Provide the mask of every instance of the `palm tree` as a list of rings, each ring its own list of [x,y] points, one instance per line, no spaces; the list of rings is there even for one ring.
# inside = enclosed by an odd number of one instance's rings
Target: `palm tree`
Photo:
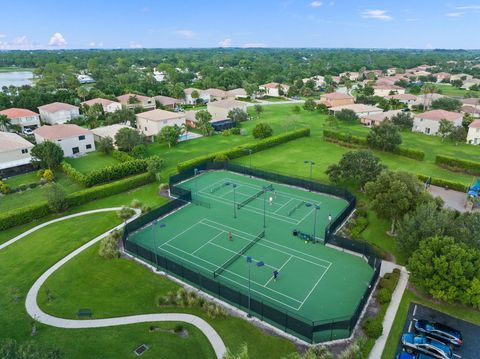
[[[428,84],[424,84],[422,88],[422,92],[424,95],[423,110],[425,111],[427,106],[426,105],[427,94],[432,94],[436,92],[436,87],[434,84],[430,84],[426,83]]]
[[[0,129],[2,129],[2,131],[8,131],[8,129],[10,129],[12,125],[11,123],[11,119],[10,119],[5,115],[0,115]]]
[[[186,122],[182,124],[181,127],[182,133],[185,134],[186,137],[188,137],[188,130],[189,128],[187,123]]]

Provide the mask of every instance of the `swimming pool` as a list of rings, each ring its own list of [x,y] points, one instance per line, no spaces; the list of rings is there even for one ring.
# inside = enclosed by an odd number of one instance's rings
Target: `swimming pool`
[[[179,137],[178,142],[180,142],[194,139],[202,137],[202,135],[194,133],[188,132],[190,133],[183,134]]]

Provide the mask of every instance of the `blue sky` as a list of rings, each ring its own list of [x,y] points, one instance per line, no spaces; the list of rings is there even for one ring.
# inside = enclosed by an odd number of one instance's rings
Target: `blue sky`
[[[234,0],[179,1],[167,0],[84,0],[80,1],[64,0],[2,0],[2,19],[0,23],[0,49],[77,48],[177,48],[204,47],[300,47],[413,48],[425,49],[432,48],[480,48],[480,41],[478,37],[478,23],[480,19],[480,1],[404,0],[386,0],[380,1],[354,0]]]

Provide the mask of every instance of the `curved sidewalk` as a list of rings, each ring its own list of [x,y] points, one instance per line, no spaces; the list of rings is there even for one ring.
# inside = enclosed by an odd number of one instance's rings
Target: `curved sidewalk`
[[[80,253],[110,234],[112,231],[120,229],[124,226],[124,223],[121,224],[86,243],[69,254],[51,267],[38,278],[30,289],[27,295],[25,305],[27,313],[36,320],[42,323],[52,326],[62,328],[96,328],[139,323],[163,321],[180,321],[188,323],[200,329],[210,342],[216,354],[217,358],[222,358],[226,351],[226,347],[218,333],[204,320],[194,315],[178,313],[149,314],[120,317],[100,319],[85,320],[65,319],[53,316],[46,313],[38,306],[37,299],[38,293],[41,287],[48,278],[59,268]],[[87,211],[74,214],[49,221],[41,224],[27,231],[0,245],[0,250],[12,244],[35,231],[54,223],[79,216],[95,213],[120,210],[119,207]],[[136,214],[125,223],[127,223],[138,217],[141,213],[139,209],[135,209]]]

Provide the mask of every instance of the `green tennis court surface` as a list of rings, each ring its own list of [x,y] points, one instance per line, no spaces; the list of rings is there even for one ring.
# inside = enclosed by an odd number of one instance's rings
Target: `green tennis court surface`
[[[355,311],[373,275],[373,270],[364,259],[317,243],[307,242],[291,234],[294,229],[313,236],[315,222],[316,241],[323,241],[325,228],[329,221],[329,214],[333,219],[348,205],[345,200],[326,195],[225,171],[204,172],[178,185],[192,191],[193,202],[159,220],[156,225],[150,224],[129,236],[129,241],[135,242],[189,268],[200,272],[215,280],[248,294],[249,282],[249,265],[246,259],[249,255],[253,260],[250,269],[250,284],[252,298],[266,302],[277,308],[313,321],[334,320],[350,317]],[[277,280],[272,279],[275,269],[279,274]],[[256,262],[263,262],[264,266],[257,266]],[[263,187],[272,185],[264,192]],[[320,209],[316,210],[314,205],[319,205]]]

